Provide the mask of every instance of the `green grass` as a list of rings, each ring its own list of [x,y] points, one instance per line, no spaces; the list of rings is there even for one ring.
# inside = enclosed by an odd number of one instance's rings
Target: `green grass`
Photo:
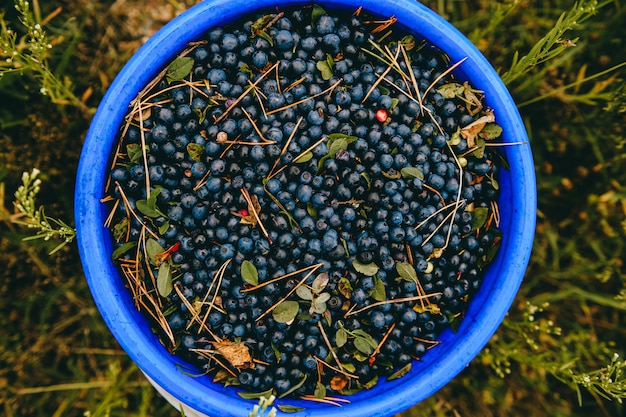
[[[431,416],[620,416],[626,396],[622,359],[613,360],[615,352],[626,359],[624,322],[626,310],[626,136],[623,128],[626,114],[626,24],[626,5],[619,1],[581,2],[584,10],[574,9],[574,1],[438,1],[425,2],[452,22],[474,42],[506,80],[527,127],[535,159],[539,204],[535,244],[527,275],[507,318],[484,350],[459,376],[428,400],[401,414],[405,417]],[[57,239],[23,241],[37,232],[18,223],[25,219],[15,212],[13,195],[21,183],[22,172],[38,168],[43,182],[36,203],[46,207],[46,215],[72,223],[73,184],[80,148],[93,111],[113,78],[141,43],[168,20],[194,2],[121,0],[115,1],[57,0],[43,2],[31,1],[32,23],[41,23],[52,48],[41,51],[28,41],[28,33],[15,9],[4,5],[2,24],[17,31],[15,47],[23,54],[20,71],[13,71],[3,54],[0,59],[0,160],[0,263],[3,267],[0,291],[0,415],[15,416],[173,416],[180,414],[159,397],[113,339],[96,310],[83,276],[75,245],[70,243],[51,256],[47,254],[60,243]],[[50,72],[35,67],[29,59],[39,52]]]

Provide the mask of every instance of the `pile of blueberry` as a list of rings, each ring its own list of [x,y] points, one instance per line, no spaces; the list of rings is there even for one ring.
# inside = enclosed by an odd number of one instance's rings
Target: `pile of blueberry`
[[[494,256],[501,238],[497,225],[498,170],[503,159],[485,143],[501,133],[478,90],[454,78],[446,55],[388,20],[367,16],[365,10],[328,13],[318,7],[272,12],[211,30],[174,60],[134,104],[121,131],[119,146],[110,173],[108,192],[112,208],[110,226],[116,243],[114,255],[139,305],[153,317],[156,329],[171,349],[219,381],[255,392],[273,391],[276,395],[322,399],[330,395],[349,394],[374,385],[379,377],[397,378],[409,369],[412,362],[437,345],[438,333],[460,321],[470,298],[480,288],[482,269]]]

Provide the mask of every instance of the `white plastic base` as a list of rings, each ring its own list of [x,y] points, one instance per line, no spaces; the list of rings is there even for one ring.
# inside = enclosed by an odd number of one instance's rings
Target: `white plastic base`
[[[165,398],[174,408],[180,412],[182,409],[185,417],[211,417],[206,414],[200,412],[184,404],[178,400],[169,393],[162,387],[144,373],[144,375],[150,383],[156,390],[159,394]]]

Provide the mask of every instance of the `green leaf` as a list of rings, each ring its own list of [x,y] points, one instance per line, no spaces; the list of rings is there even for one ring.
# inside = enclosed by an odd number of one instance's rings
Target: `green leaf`
[[[476,147],[477,147],[472,153],[473,156],[480,159],[484,157],[485,151],[485,143],[484,139],[480,138],[477,138],[475,142]]]
[[[243,280],[247,283],[254,286],[258,285],[258,273],[257,269],[254,264],[247,260],[243,260],[241,267],[241,275]]]
[[[294,163],[304,163],[310,161],[313,157],[313,153],[309,151],[301,154],[292,161]]]
[[[484,127],[478,134],[478,136],[486,140],[492,140],[500,137],[503,131],[502,127],[495,123],[487,123]]]
[[[328,273],[319,273],[315,278],[311,286],[312,287],[314,292],[318,293],[322,291],[327,285],[329,281],[329,277]]]
[[[383,282],[379,277],[375,276],[373,278],[374,282],[374,286],[370,291],[368,295],[375,300],[381,302],[387,300],[385,286]]]
[[[166,233],[169,229],[170,223],[169,225],[169,221],[165,221],[158,229],[160,235],[162,235]]]
[[[402,368],[391,374],[387,379],[389,381],[394,380],[400,378],[404,376],[411,371],[412,367],[412,363],[409,363]]]
[[[275,15],[276,14],[269,14],[260,17],[252,24],[251,29],[251,33],[255,36],[261,31],[274,19]]]
[[[277,361],[280,361],[280,359],[282,355],[281,351],[278,348],[274,343],[271,343],[271,347],[275,355]]]
[[[480,229],[484,225],[488,218],[489,214],[489,208],[485,207],[477,207],[472,212],[472,218],[471,223],[472,231]]]
[[[327,311],[327,307],[325,302],[324,301],[320,301],[316,298],[312,303],[311,308],[311,312],[313,313],[322,314],[326,312]],[[323,293],[326,294],[328,293]]]
[[[371,379],[371,380],[364,384],[362,384],[363,388],[366,389],[370,389],[376,385],[378,381],[378,374]]]
[[[347,241],[345,239],[341,238],[340,237],[340,241],[342,245],[344,248],[346,254],[346,258],[349,258],[350,256],[349,249],[348,251]]]
[[[399,102],[399,99],[395,98],[392,98],[392,103],[389,109],[389,113],[390,113],[395,109]]]
[[[321,60],[316,63],[316,67],[320,72],[323,79],[327,81],[328,80],[333,76],[332,66],[329,65],[327,60],[325,59]]]
[[[131,163],[135,163],[135,164],[141,161],[143,157],[143,153],[142,150],[141,145],[137,144],[128,144],[126,147],[127,154]]]
[[[336,342],[336,346],[339,348],[343,346],[344,346],[347,341],[348,337],[348,335],[345,329],[341,328],[339,329],[338,329],[335,336]]]
[[[339,280],[339,281],[337,285],[338,290],[345,298],[350,299],[351,297],[352,291],[353,289],[350,282],[347,278],[343,277]]]
[[[328,155],[330,158],[334,158],[339,150],[346,150],[349,143],[347,137],[343,137],[335,140],[329,143],[329,148]]]
[[[307,287],[303,286],[301,286],[296,289],[296,293],[301,299],[309,301],[313,299],[313,294],[311,290]]]
[[[335,63],[333,57],[329,54],[327,52],[326,56],[326,60],[329,68],[332,70],[333,67]]]
[[[193,161],[198,162],[200,161],[202,156],[205,151],[205,146],[202,145],[197,143],[189,143],[186,147],[188,153],[190,157]]]
[[[493,244],[482,257],[478,260],[477,265],[481,270],[487,265],[493,261],[499,250],[501,243],[501,237],[496,237]]]
[[[379,270],[379,268],[375,263],[371,262],[373,263],[364,264],[356,260],[354,260],[352,264],[353,264],[354,269],[358,272],[366,276],[374,276]]]
[[[409,179],[416,178],[420,180],[424,180],[424,174],[420,168],[416,167],[412,167],[408,166],[409,167],[403,167],[400,171],[401,176],[406,179]]]
[[[363,172],[360,173],[360,174],[365,180],[366,181],[368,190],[371,188],[371,178],[369,174],[365,171]]]
[[[165,262],[161,264],[158,270],[157,281],[157,290],[159,294],[163,297],[167,297],[171,293],[173,289],[172,275],[170,266],[169,262]]]
[[[249,64],[244,63],[239,67],[239,71],[242,72],[247,73],[252,78],[254,74],[253,72],[248,65]]]
[[[120,222],[113,226],[112,232],[113,232],[114,239],[117,243],[118,242],[127,234],[129,219],[127,218],[123,218]]]
[[[360,337],[356,337],[354,341],[354,345],[357,350],[367,355],[371,354],[373,352],[373,348],[370,345],[365,338]]]
[[[446,99],[451,99],[457,96],[461,96],[464,92],[465,89],[463,85],[458,83],[450,83],[444,85],[436,90],[439,93]]]
[[[307,374],[303,374],[303,378],[296,384],[291,387],[291,388],[280,395],[279,398],[283,398],[298,390],[299,388],[303,386],[307,378]]]
[[[342,364],[343,368],[347,371],[351,373],[354,373],[356,370],[356,366],[351,363],[344,363],[346,364]]]
[[[146,252],[149,260],[151,264],[156,264],[156,255],[163,253],[165,250],[157,241],[151,238],[146,241],[145,246]]]
[[[361,329],[357,329],[351,332],[351,334],[357,338],[365,339],[363,340],[372,348],[376,348],[378,343],[374,340],[372,336],[363,330]]]
[[[351,143],[359,139],[355,136],[347,135],[343,133],[332,133],[328,135],[329,141],[329,143],[342,138],[347,138],[349,141]]]
[[[280,404],[276,406],[281,412],[288,413],[294,413],[302,411],[303,411],[307,408],[294,406],[290,405]]]
[[[293,320],[297,316],[299,309],[299,303],[296,301],[284,301],[274,309],[272,313],[274,320],[280,323],[287,323]]]
[[[490,180],[494,189],[497,190],[499,190],[500,187],[499,184],[495,178],[495,177],[492,173],[491,175],[487,175],[487,176]]]
[[[327,302],[331,297],[330,293],[326,292],[320,294],[319,295],[315,300],[316,302],[323,303]]]
[[[112,260],[116,260],[131,249],[135,247],[137,245],[137,241],[132,241],[124,244],[120,246],[114,250],[111,256]]]
[[[417,273],[414,267],[410,263],[406,262],[397,262],[396,265],[396,269],[398,273],[401,278],[407,281],[418,282]]]
[[[351,388],[349,389],[344,389],[339,391],[340,394],[345,396],[349,396],[353,395],[362,391],[362,388]]]
[[[273,38],[269,34],[269,33],[264,30],[262,30],[258,32],[257,35],[268,41],[268,42],[272,47],[274,44]]]
[[[150,198],[146,200],[137,200],[136,204],[136,208],[143,214],[148,217],[154,218],[159,217],[163,215],[158,209],[156,205],[156,200],[162,189],[163,188],[159,186],[154,189],[150,194]]]
[[[325,397],[327,392],[326,387],[323,383],[317,381],[315,390],[314,392],[314,396],[319,399],[323,399]]]
[[[314,4],[311,15],[311,24],[314,28],[315,27],[320,17],[326,14],[326,12],[322,7],[317,4]]]
[[[166,77],[168,82],[178,81],[183,79],[188,76],[191,72],[194,66],[194,62],[193,58],[189,57],[180,57],[173,61],[168,67],[166,73]]]
[[[453,313],[448,312],[446,315],[448,319],[448,321],[450,328],[454,333],[458,333],[458,329],[462,320],[461,319],[460,313],[455,314]]]
[[[454,146],[460,144],[461,140],[461,128],[457,126],[457,130],[453,133],[448,141],[447,141],[449,145]]]
[[[415,47],[417,43],[415,37],[411,35],[407,35],[402,38],[401,38],[400,42],[404,47],[406,51],[410,51],[415,48]]]
[[[268,398],[273,395],[274,395],[274,391],[273,388],[266,391],[257,393],[251,392],[240,392],[236,393],[242,398],[247,399],[259,399],[262,397]]]
[[[155,206],[154,206],[147,200],[137,200],[136,202],[136,206],[137,210],[146,216],[149,217],[153,218],[160,217],[160,213],[158,211]]]

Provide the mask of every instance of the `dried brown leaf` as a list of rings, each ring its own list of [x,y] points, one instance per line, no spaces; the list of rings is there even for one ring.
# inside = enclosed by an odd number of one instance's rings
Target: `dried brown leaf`
[[[468,141],[468,147],[471,148],[475,146],[475,140],[478,135],[483,129],[487,123],[491,123],[495,122],[495,117],[493,112],[487,112],[486,114],[473,122],[464,127],[461,131],[461,136]]]
[[[222,340],[224,341],[214,343],[215,350],[221,355],[234,367],[238,369],[244,369],[253,367],[253,362],[248,348],[245,344],[234,342],[227,340]]]

